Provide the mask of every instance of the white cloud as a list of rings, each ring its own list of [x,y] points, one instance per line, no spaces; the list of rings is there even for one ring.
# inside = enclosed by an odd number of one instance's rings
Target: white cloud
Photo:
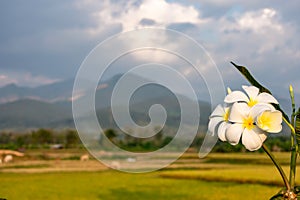
[[[245,65],[255,66],[249,69],[256,74],[263,76],[264,73],[276,70],[280,73],[284,73],[288,74],[290,69],[285,71],[281,64],[285,62],[299,58],[299,53],[298,40],[290,46],[286,45],[297,35],[297,28],[292,26],[284,21],[280,9],[270,6],[258,5],[257,3],[249,4],[250,8],[238,10],[233,9],[220,17],[203,18],[201,13],[205,7],[199,9],[194,6],[192,0],[190,5],[176,2],[168,2],[164,0],[144,0],[135,5],[133,0],[125,3],[112,3],[107,0],[103,3],[101,11],[93,12],[93,19],[99,23],[98,28],[90,29],[90,33],[96,35],[103,30],[106,25],[110,24],[118,24],[122,25],[123,31],[144,27],[159,27],[166,28],[169,24],[184,23],[189,23],[195,25],[193,30],[188,34],[193,36],[197,41],[203,41],[217,64],[221,65],[227,65],[221,70],[226,79],[231,81],[236,72],[228,62],[232,60]],[[136,53],[136,58],[146,61],[154,61],[158,62],[165,59],[171,61],[169,56],[164,55],[157,50],[150,55],[142,52]],[[179,41],[171,42],[162,36],[153,36],[154,38],[160,37],[161,43],[168,41],[165,45],[166,49],[177,49],[179,48],[190,49]],[[276,79],[275,74],[269,75],[265,80],[269,82]],[[132,40],[136,43],[144,41],[137,37]],[[145,19],[152,23],[141,24],[140,22]],[[220,6],[227,6],[230,4],[223,5],[220,1],[215,2]],[[125,43],[119,45],[130,45],[130,43]],[[287,68],[295,68],[294,64]],[[189,75],[189,70],[183,72]],[[204,68],[209,66],[200,65]],[[197,52],[188,52],[194,54]]]
[[[134,1],[129,1],[125,4],[120,3],[116,4],[112,3],[108,0],[104,0],[102,6],[104,7],[101,10],[92,14],[95,20],[98,21],[99,26],[95,29],[90,29],[90,34],[95,34],[102,30],[105,24],[121,24],[124,31],[132,30],[136,28],[149,27],[149,25],[141,24],[141,20],[148,20],[153,21],[155,27],[161,27],[165,28],[168,24],[175,23],[189,23],[196,24],[204,22],[200,19],[200,15],[199,10],[192,6],[193,5],[188,6],[182,5],[178,3],[172,2],[168,2],[164,0],[146,0],[142,1],[139,5],[136,5]],[[90,3],[93,1],[89,0],[88,2]]]
[[[58,79],[53,79],[40,75],[32,75],[32,74],[28,72],[23,74],[19,77],[18,82],[18,84],[23,85],[31,86],[42,85],[54,83],[60,80]]]
[[[97,28],[93,28],[89,29],[91,35],[96,35],[103,31],[107,25],[116,24],[120,24],[124,31],[144,27],[160,27],[164,28],[171,24],[182,23],[189,23],[195,25],[193,31],[188,33],[198,41],[203,42],[208,49],[216,63],[222,65],[227,64],[222,71],[224,76],[231,80],[235,72],[228,62],[232,60],[245,65],[254,66],[251,71],[261,76],[265,73],[276,70],[280,73],[288,74],[291,70],[296,68],[295,62],[299,59],[299,52],[298,27],[285,21],[282,11],[279,7],[275,7],[270,3],[264,3],[260,4],[255,1],[250,3],[239,3],[234,0],[224,3],[222,1],[216,0],[209,5],[228,7],[228,11],[219,17],[203,18],[201,14],[205,9],[205,5],[197,8],[192,0],[182,4],[177,1],[168,2],[164,0],[144,0],[137,4],[132,0],[120,3],[113,3],[107,0],[104,0],[100,10],[92,12],[93,19],[98,24]],[[153,52],[152,56],[139,52],[137,57],[146,61],[158,61],[169,58],[159,52]],[[177,41],[172,44],[165,44],[166,49],[170,48],[174,49],[179,48],[190,49]],[[275,80],[275,75],[269,75],[265,81]],[[141,24],[140,22],[145,19],[152,23]],[[291,65],[282,67],[282,63],[292,63]],[[90,0],[86,0],[90,5],[97,1]],[[161,35],[162,42],[167,40]],[[232,5],[241,5],[238,9]],[[139,42],[140,38],[135,38],[134,41]],[[177,45],[175,48],[167,45]],[[284,77],[281,77],[282,81],[286,81]]]
[[[211,22],[198,26],[198,30],[207,30],[203,34],[212,33],[214,39],[210,40],[204,40],[205,45],[220,69],[227,86],[228,85],[235,85],[247,82],[229,62],[233,61],[239,64],[247,66],[254,76],[263,84],[268,87],[277,94],[282,94],[282,91],[286,89],[284,86],[288,85],[296,80],[297,83],[299,78],[293,74],[300,74],[299,62],[300,42],[298,35],[300,31],[298,27],[284,20],[281,10],[269,7],[248,10],[244,12],[239,11],[231,13],[231,15],[225,15],[219,18],[211,18]],[[198,41],[202,39],[199,33]]]
[[[168,2],[165,0],[144,0],[137,2],[133,0],[113,2],[108,0],[104,0],[100,2],[95,0],[85,0],[83,1],[79,1],[75,4],[78,9],[84,10],[89,8],[91,17],[97,25],[96,26],[85,29],[86,33],[89,37],[95,37],[104,32],[110,26],[119,24],[122,28],[122,31],[126,31],[133,30],[137,28],[151,27],[160,28],[165,28],[174,23],[186,23],[198,25],[206,22],[201,17],[201,13],[192,5],[186,5],[175,2]],[[142,35],[130,38],[126,41],[120,41],[120,42],[117,48],[122,48],[123,45],[130,48],[133,46],[138,46],[138,44],[145,44],[145,42],[151,46],[151,42],[163,44],[166,49],[175,49],[181,47],[182,45],[180,41],[170,41],[170,39],[163,34],[161,35],[152,35],[148,36]],[[146,61],[158,62],[162,60],[175,60],[172,56],[166,54],[160,51],[152,51],[150,58],[148,53],[144,51],[136,51],[134,57],[136,59]]]
[[[27,72],[21,72],[13,71],[15,72],[9,71],[11,72],[4,72],[0,73],[0,87],[2,87],[8,84],[16,84],[20,86],[24,86],[33,87],[48,84],[54,83],[61,80],[57,79],[53,79],[40,75],[32,75],[31,73]]]
[[[1,74],[0,75],[0,87],[10,84],[15,83],[16,85],[17,81],[17,80],[13,78],[8,77],[7,75]]]
[[[215,22],[221,28],[213,29],[218,35],[218,47],[222,48],[221,56],[225,56],[225,58],[232,58],[230,59],[239,58],[246,62],[268,60],[272,62],[271,55],[281,55],[281,58],[289,58],[293,59],[299,56],[299,50],[297,45],[287,46],[290,41],[297,33],[296,29],[288,23],[283,23],[277,10],[270,8],[263,8],[258,10],[235,14],[233,19],[229,19],[225,16]]]
[[[258,11],[248,12],[247,12],[239,19],[238,20],[238,25],[240,29],[251,30],[256,33],[262,33],[274,30],[279,32],[283,31],[283,29],[281,25],[276,19],[277,11],[274,9],[270,8],[266,8]]]

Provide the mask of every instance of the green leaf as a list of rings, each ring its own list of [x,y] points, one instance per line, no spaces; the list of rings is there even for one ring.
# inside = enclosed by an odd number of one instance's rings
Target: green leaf
[[[277,193],[277,194],[270,198],[270,200],[284,200],[284,194],[286,190],[286,188],[285,188],[281,190]]]
[[[250,83],[254,86],[258,88],[259,88],[260,92],[265,92],[271,94],[273,94],[267,88],[263,86],[257,81],[256,80],[251,74],[247,68],[243,66],[240,66],[234,63],[235,62],[230,62],[233,66],[239,70],[239,71],[248,81]],[[286,113],[282,110],[280,106],[276,104],[273,104],[274,107],[278,110],[282,112],[282,114],[287,121],[289,122],[289,118]]]
[[[296,195],[297,193],[297,197],[300,197],[300,186],[295,186],[294,189]]]
[[[284,200],[284,198],[282,194],[278,194],[274,195],[274,196],[269,199],[271,200]]]
[[[297,113],[295,123],[295,127],[296,139],[298,146],[298,152],[300,155],[300,108],[299,108]]]

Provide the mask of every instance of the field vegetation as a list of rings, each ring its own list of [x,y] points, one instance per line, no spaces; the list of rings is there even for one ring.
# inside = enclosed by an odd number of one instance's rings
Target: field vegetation
[[[243,199],[260,200],[267,199],[278,192],[283,186],[279,174],[267,156],[262,151],[248,152],[242,145],[232,146],[226,143],[218,142],[211,153],[204,159],[199,159],[197,152],[204,138],[199,135],[193,142],[190,149],[178,160],[166,168],[151,173],[141,174],[132,174],[115,171],[102,164],[90,155],[89,160],[81,161],[81,156],[88,154],[81,143],[76,131],[71,129],[62,130],[38,129],[25,132],[11,132],[7,131],[0,133],[0,149],[18,150],[24,153],[24,157],[15,157],[13,162],[0,164],[0,198],[13,199],[106,199],[169,199],[219,199]],[[104,132],[111,141],[122,148],[131,151],[153,151],[167,144],[172,138],[161,132],[154,137],[146,140],[136,140],[130,137],[121,137],[119,133],[111,128]],[[288,172],[289,158],[289,139],[285,137],[270,137],[265,144],[275,152],[275,156],[282,165],[284,170]],[[299,184],[300,175],[296,176]],[[147,167],[152,168],[150,163]]]
[[[167,168],[155,172],[143,174],[131,174],[112,170],[103,165],[95,159],[91,159],[83,162],[78,159],[82,154],[88,153],[83,149],[76,149],[36,149],[28,150],[25,157],[19,158],[12,163],[8,163],[0,165],[0,174],[1,178],[0,197],[10,199],[122,199],[166,199],[168,198],[177,199],[242,199],[260,200],[267,199],[279,191],[282,186],[280,176],[265,154],[257,152],[255,153],[210,153],[206,159],[199,159],[196,152],[190,152],[183,155],[179,160],[172,164]],[[289,153],[276,153],[275,155],[283,165],[285,170],[288,170],[288,165]],[[297,180],[300,180],[298,175]]]

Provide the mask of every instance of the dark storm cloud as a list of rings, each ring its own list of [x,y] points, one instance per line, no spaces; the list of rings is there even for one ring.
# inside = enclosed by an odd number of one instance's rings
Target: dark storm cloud
[[[181,31],[201,43],[209,52],[219,67],[225,81],[230,86],[246,83],[230,65],[229,61],[233,60],[240,64],[247,65],[256,77],[280,95],[290,83],[299,84],[300,69],[299,65],[300,51],[299,27],[300,21],[299,3],[295,1],[287,2],[266,0],[268,1],[208,0],[199,1],[195,0],[158,0],[154,2],[163,6],[154,7],[153,1],[147,0],[131,0],[127,1],[113,0],[91,0],[69,1],[55,0],[49,1],[18,0],[14,1],[0,1],[0,74],[9,75],[10,70],[12,75],[19,73],[29,73],[33,76],[42,76],[56,80],[73,77],[84,58],[96,45],[108,37],[134,26],[159,26]],[[192,21],[188,12],[183,12],[192,7],[198,15]],[[147,14],[140,7],[148,4]],[[165,16],[158,19],[155,14],[159,12]],[[295,91],[300,94],[300,88],[295,86]],[[168,10],[164,11],[160,10],[164,5]],[[11,79],[16,82],[16,77],[22,76],[16,76]],[[180,19],[173,20],[180,14]],[[251,19],[256,22],[251,24]],[[268,13],[264,14],[264,8]]]
[[[108,26],[106,30],[98,36],[93,38],[88,38],[84,29],[93,28],[97,25],[94,19],[93,21],[87,10],[78,9],[73,1],[62,1],[58,0],[48,1],[32,1],[34,0],[24,1],[19,1],[2,1],[0,8],[0,25],[1,29],[0,34],[0,69],[28,71],[34,74],[43,74],[49,76],[58,77],[73,76],[81,62],[91,49],[104,37],[121,29],[117,26]]]

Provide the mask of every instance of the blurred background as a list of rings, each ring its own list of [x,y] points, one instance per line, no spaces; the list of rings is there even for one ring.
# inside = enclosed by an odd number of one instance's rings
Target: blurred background
[[[210,96],[204,82],[189,72],[184,73],[195,85],[199,85],[196,91],[201,112],[198,134],[187,152],[177,161],[165,169],[153,173],[136,175],[113,171],[93,158],[85,149],[79,138],[75,128],[72,113],[72,102],[80,98],[72,95],[74,80],[79,67],[92,49],[107,38],[119,33],[136,29],[151,27],[175,30],[183,33],[195,40],[205,48],[217,66],[222,76],[225,86],[240,90],[242,84],[248,84],[242,76],[230,65],[230,61],[247,66],[257,80],[271,90],[287,113],[291,113],[288,87],[291,83],[294,87],[296,105],[300,103],[300,81],[299,76],[300,44],[299,33],[300,25],[299,2],[263,1],[256,0],[247,2],[232,0],[227,1],[211,0],[137,0],[121,1],[117,0],[33,1],[0,1],[0,154],[1,158],[0,171],[0,197],[10,199],[163,199],[171,197],[175,199],[210,199],[214,198],[225,199],[266,199],[277,192],[282,185],[279,176],[270,162],[262,152],[248,152],[240,145],[234,147],[219,141],[207,158],[199,160],[197,153],[204,138],[211,109]],[[148,85],[135,93],[130,104],[131,117],[137,124],[144,125],[149,122],[148,110],[151,105],[159,103],[165,107],[168,117],[164,128],[154,136],[146,139],[138,139],[122,133],[113,120],[110,105],[110,99],[114,87],[126,69],[141,62],[162,62],[168,60],[168,55],[162,54],[151,57],[137,53],[131,57],[124,58],[113,64],[97,86],[95,110],[104,128],[104,133],[110,141],[123,149],[135,152],[151,152],[163,147],[171,141],[180,122],[180,109],[175,95],[165,88],[155,85]],[[281,134],[268,138],[266,143],[276,154],[287,171],[289,144],[286,128]],[[111,163],[116,170],[127,167],[136,162],[136,158],[131,157],[126,159],[127,165],[123,167],[119,162]],[[174,41],[171,45],[188,48],[179,41]],[[170,60],[169,65],[179,65],[179,60]],[[209,65],[202,65],[203,69],[209,70]],[[213,81],[216,76],[208,76]],[[105,152],[99,152],[106,156]]]

